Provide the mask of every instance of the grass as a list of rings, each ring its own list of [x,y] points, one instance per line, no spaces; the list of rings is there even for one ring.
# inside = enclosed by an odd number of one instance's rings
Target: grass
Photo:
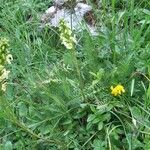
[[[0,149],[9,150],[15,149],[18,150],[55,150],[59,149],[64,150],[143,150],[150,150],[150,47],[150,2],[147,0],[138,1],[140,0],[123,1],[113,0],[102,0],[100,6],[94,5],[94,1],[88,1],[95,7],[94,12],[99,35],[93,38],[86,30],[76,34],[78,41],[74,51],[66,49],[60,42],[58,29],[45,27],[44,29],[40,29],[40,14],[52,4],[51,0],[47,0],[43,2],[39,0],[0,0],[0,37],[9,39],[9,50],[14,59],[11,65],[6,66],[10,71],[6,93],[0,91]],[[125,93],[118,96],[112,96],[110,86],[114,87],[120,83],[125,89]]]

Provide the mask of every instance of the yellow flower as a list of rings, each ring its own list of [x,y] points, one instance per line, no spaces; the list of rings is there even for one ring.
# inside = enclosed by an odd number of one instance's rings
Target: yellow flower
[[[5,38],[0,38],[0,91],[1,89],[4,93],[6,91],[7,83],[7,81],[10,71],[5,68],[5,65],[10,64],[11,64],[11,62],[13,59],[12,55],[10,54],[8,49],[9,47],[9,40]]]
[[[4,68],[4,66],[0,64],[0,73]]]
[[[111,94],[115,96],[122,95],[120,94],[125,93],[125,90],[123,86],[119,84],[115,87],[111,86]]]
[[[9,54],[6,56],[6,60],[8,64],[11,64],[11,62],[13,59],[12,55],[10,54]]]
[[[9,40],[6,38],[0,38],[0,49],[3,50],[7,49],[9,46]]]
[[[10,72],[11,71],[7,70],[4,68],[1,72],[2,74],[0,76],[0,83],[1,89],[4,93],[6,90],[7,82],[6,81],[8,78],[8,76]]]
[[[4,93],[6,90],[7,86],[7,82],[4,82],[2,85],[1,89]]]
[[[75,42],[76,44],[76,40],[75,36],[72,36],[72,31],[68,25],[64,20],[61,20],[59,24],[60,37],[60,41],[61,40],[63,45],[68,49],[73,49]]]
[[[8,79],[8,76],[10,72],[11,71],[5,69],[5,68],[2,70],[2,74],[0,76],[0,82],[4,80],[4,79]]]
[[[6,56],[10,53],[8,51],[9,43],[8,39],[4,38],[0,38],[0,65],[4,66],[6,62]]]

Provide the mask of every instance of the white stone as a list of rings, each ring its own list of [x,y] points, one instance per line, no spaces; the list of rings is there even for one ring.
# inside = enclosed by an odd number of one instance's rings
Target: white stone
[[[59,6],[62,6],[65,2],[67,0],[54,0],[55,4]]]
[[[79,3],[81,2],[77,3],[77,4],[74,9],[75,12],[72,15],[70,10],[65,8],[61,9],[58,9],[58,7],[56,12],[56,7],[54,6],[50,7],[47,11],[46,9],[46,14],[49,14],[49,16],[53,16],[48,19],[49,20],[47,24],[48,25],[56,27],[58,27],[60,20],[63,19],[67,22],[71,29],[72,28],[74,30],[78,31],[82,31],[82,29],[88,29],[88,30],[91,34],[95,36],[97,35],[96,28],[93,26],[89,25],[85,22],[84,21],[84,15],[88,12],[92,10],[92,7],[89,5],[84,3]],[[55,2],[56,4],[61,3],[61,4],[65,2],[65,0],[55,0]],[[54,15],[51,15],[52,14]]]
[[[85,13],[86,13],[92,10],[92,7],[89,5],[82,3],[78,3],[75,8],[75,13],[78,14],[79,14],[83,17]]]
[[[57,11],[54,15],[54,17],[50,20],[50,24],[53,26],[57,27],[59,23],[60,20],[63,19],[71,26],[72,26],[73,29],[77,28],[78,25],[81,24],[82,21],[85,14],[86,13],[90,11],[91,9],[92,11],[92,7],[86,4],[82,3],[78,3],[75,8],[74,11],[75,9],[75,13],[71,14],[70,11],[71,10],[66,9],[62,9]]]
[[[51,7],[46,10],[47,15],[48,14],[52,14],[55,13],[56,9],[56,7],[54,6]]]

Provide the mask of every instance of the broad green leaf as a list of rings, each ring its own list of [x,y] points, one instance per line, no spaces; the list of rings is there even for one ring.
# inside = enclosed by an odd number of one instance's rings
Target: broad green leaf
[[[13,147],[11,141],[7,141],[4,146],[4,150],[13,150]]]
[[[92,145],[93,149],[96,150],[106,150],[104,146],[105,144],[105,142],[99,139],[95,139]]]
[[[27,107],[23,102],[19,102],[18,104],[19,114],[21,116],[26,116],[28,111]]]
[[[87,122],[90,122],[94,120],[96,116],[94,114],[90,114],[88,117]]]

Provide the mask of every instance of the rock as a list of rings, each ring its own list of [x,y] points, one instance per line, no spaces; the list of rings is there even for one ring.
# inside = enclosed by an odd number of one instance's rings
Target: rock
[[[54,3],[59,6],[62,6],[64,3],[69,2],[75,2],[76,3],[84,1],[82,0],[54,0]]]
[[[44,12],[46,13],[41,16],[41,21],[44,23],[48,22],[54,15],[56,12],[57,8],[54,6],[52,6]]]
[[[86,13],[92,10],[92,7],[89,5],[82,3],[78,3],[75,8],[74,11],[75,9],[75,14],[80,15],[83,17]]]
[[[74,28],[72,29],[76,29],[78,25],[82,22],[84,15],[84,14],[92,9],[92,7],[86,4],[80,3],[78,3],[74,9],[75,10],[73,14],[71,14],[70,10],[66,9],[57,10],[56,14],[55,12],[53,19],[52,17],[49,23],[52,26],[57,27],[59,23],[60,20],[63,19],[71,26]]]
[[[53,6],[48,9],[46,11],[47,14],[54,14],[56,10],[56,8],[57,7]]]
[[[64,19],[73,30],[80,31],[83,29],[88,28],[88,31],[91,32],[92,35],[96,35],[96,28],[93,26],[86,23],[84,19],[84,15],[92,10],[92,6],[91,6],[87,4],[78,2],[75,6],[74,9],[74,11],[72,11],[68,8],[64,8],[66,7],[62,6],[62,9],[61,9],[56,6],[59,4],[59,6],[64,4],[67,0],[55,0],[55,4],[58,4],[55,6],[53,6],[46,10],[45,14],[42,17],[42,21],[47,23],[45,24],[50,26],[57,27],[61,19]]]
[[[59,6],[61,6],[68,0],[54,0],[54,3]]]

